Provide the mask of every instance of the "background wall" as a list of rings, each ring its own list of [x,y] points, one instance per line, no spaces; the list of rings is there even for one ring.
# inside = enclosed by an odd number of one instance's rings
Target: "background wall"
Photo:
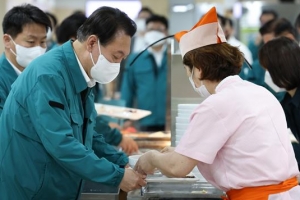
[[[234,3],[239,2],[245,3],[250,0],[188,0],[187,0],[140,0],[142,6],[146,6],[152,9],[155,13],[166,16],[169,20],[170,24],[169,32],[172,34],[180,30],[187,30],[202,16],[203,12],[202,9],[207,10],[207,7],[211,7],[213,5],[218,5],[217,9],[221,14],[225,10],[232,7]],[[14,6],[19,5],[23,3],[29,3],[37,6],[41,8],[42,10],[51,12],[56,15],[59,23],[66,17],[72,13],[77,10],[85,11],[85,6],[86,0],[0,0],[0,19],[1,23],[6,12]],[[172,6],[177,5],[183,5],[185,4],[190,4],[194,5],[194,8],[184,13],[176,13],[172,11]],[[278,4],[273,7],[275,8],[281,1],[279,0],[266,0],[262,1],[256,1],[258,2]],[[0,52],[2,52],[4,48],[1,39],[0,46]],[[299,4],[300,0],[295,0],[295,3]],[[2,31],[0,31],[0,37],[3,37]],[[288,14],[292,14],[288,8]],[[293,15],[291,18],[295,16]]]

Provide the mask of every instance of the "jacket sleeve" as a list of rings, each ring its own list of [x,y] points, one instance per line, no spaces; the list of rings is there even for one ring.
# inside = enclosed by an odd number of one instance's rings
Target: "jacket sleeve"
[[[105,140],[102,134],[95,132],[94,131],[93,144],[93,150],[94,150],[96,155],[101,158],[101,157],[105,157],[106,159],[122,168],[123,168],[127,165],[128,161],[128,158],[125,153],[121,152],[122,151],[117,152],[115,148],[109,144],[105,142]]]
[[[133,71],[134,66],[129,66],[129,65],[132,60],[132,55],[130,58],[129,56],[127,63],[126,61],[125,69],[122,80],[121,91],[121,99],[125,100],[126,104],[127,107],[131,107],[133,106],[133,102],[135,90],[134,73],[134,69]]]
[[[66,169],[71,171],[84,179],[90,180],[96,182],[117,186],[119,185],[124,175],[124,169],[102,157],[98,157],[91,148],[86,147],[75,138],[71,124],[69,107],[65,95],[65,84],[63,80],[60,76],[50,75],[44,75],[39,77],[35,85],[25,101],[29,116],[34,123],[34,127],[45,149],[53,158],[55,160]]]
[[[96,122],[95,131],[98,133],[102,134],[105,140],[105,142],[109,144],[114,146],[118,146],[120,143],[122,139],[122,134],[116,129],[111,129],[107,121],[104,120],[101,116],[97,116],[96,118]]]

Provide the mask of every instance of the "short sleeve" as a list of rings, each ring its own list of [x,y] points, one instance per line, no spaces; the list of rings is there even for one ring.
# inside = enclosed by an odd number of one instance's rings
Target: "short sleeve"
[[[187,129],[175,150],[178,153],[208,164],[212,164],[218,152],[224,145],[230,136],[230,134],[226,128],[224,124],[224,120],[218,116],[218,113],[214,110],[212,106],[205,104],[198,107],[191,117],[189,125]]]

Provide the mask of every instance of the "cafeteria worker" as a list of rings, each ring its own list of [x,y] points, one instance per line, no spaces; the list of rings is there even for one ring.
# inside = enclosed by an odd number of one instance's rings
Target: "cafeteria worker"
[[[105,84],[111,82],[118,75],[121,61],[129,54],[131,38],[136,33],[136,25],[125,13],[117,9],[108,7],[101,7],[94,11],[79,29],[77,33],[77,40],[68,42],[63,45],[52,50],[32,61],[26,69],[20,75],[14,83],[5,103],[0,122],[0,200],[24,200],[28,199],[47,200],[70,200],[79,199],[84,180],[88,180],[118,187],[127,192],[134,189],[140,188],[146,184],[144,177],[133,170],[125,167],[129,160],[123,152],[118,152],[111,146],[107,144],[102,136],[94,131],[96,112],[94,106],[94,98],[91,90],[96,82]]]
[[[189,125],[181,140],[175,149],[169,148],[160,152],[152,150],[141,156],[135,167],[138,172],[146,174],[152,173],[156,168],[169,177],[184,177],[196,166],[207,181],[227,193],[222,199],[237,200],[300,200],[300,188],[296,177],[299,173],[288,133],[284,112],[278,100],[268,91],[264,88],[243,80],[238,76],[244,59],[242,53],[235,47],[228,45],[217,19],[216,9],[213,7],[209,12],[205,14],[195,26],[189,31],[185,31],[175,34],[175,38],[179,42],[181,53],[187,74],[193,88],[201,97],[206,98],[194,111],[191,116]]]

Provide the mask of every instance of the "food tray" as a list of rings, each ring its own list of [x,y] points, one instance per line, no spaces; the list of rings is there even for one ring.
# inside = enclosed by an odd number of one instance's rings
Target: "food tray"
[[[123,119],[138,120],[147,116],[151,114],[151,111],[138,109],[131,108],[125,107],[108,105],[104,104],[95,103],[95,108],[97,112],[98,115],[104,115],[117,118]]]

